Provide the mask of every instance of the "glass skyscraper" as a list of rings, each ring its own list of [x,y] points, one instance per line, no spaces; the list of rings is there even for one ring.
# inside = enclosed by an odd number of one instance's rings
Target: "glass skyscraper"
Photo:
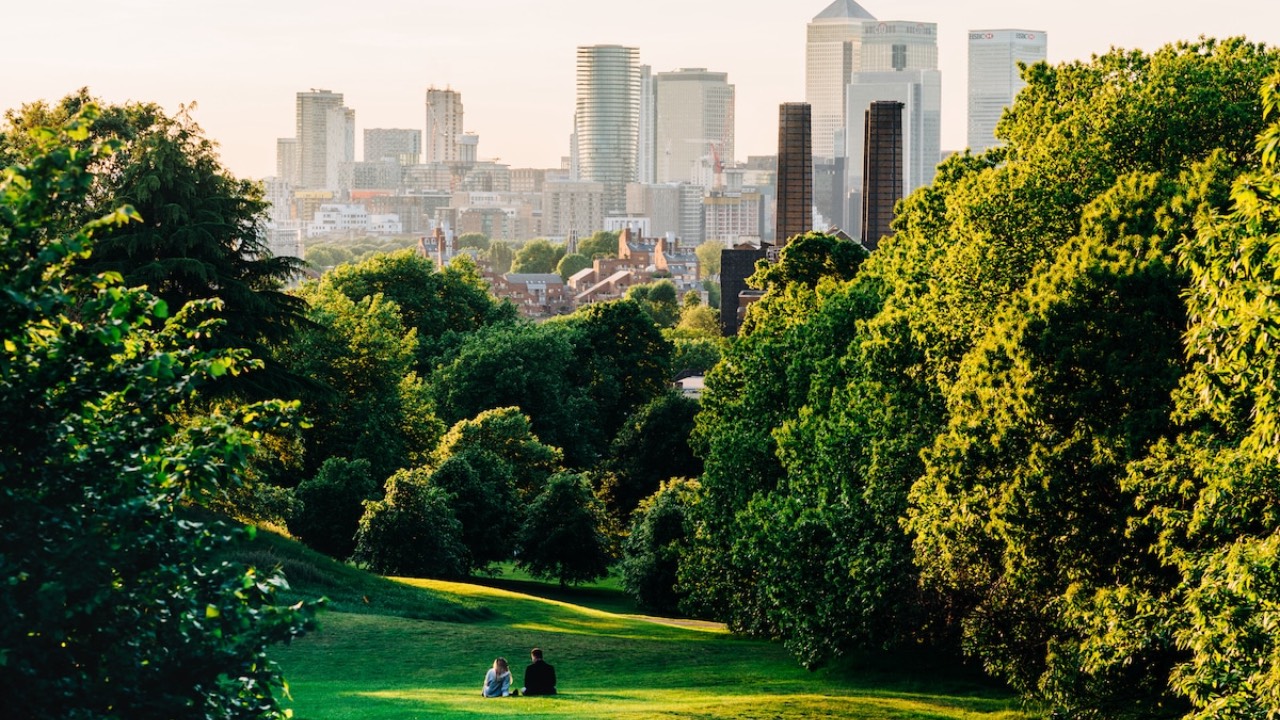
[[[1046,59],[1047,40],[1045,32],[1039,30],[996,29],[969,31],[968,48],[968,128],[967,143],[970,150],[977,153],[999,144],[995,136],[995,129],[1004,109],[1012,104],[1017,94],[1025,85],[1018,67],[1019,62],[1029,65]]]
[[[580,46],[577,51],[577,90],[575,112],[575,135],[577,166],[580,180],[604,183],[605,195],[604,209],[607,215],[624,215],[626,207],[626,183],[636,181],[641,79],[638,48],[615,45]]]
[[[836,0],[819,14],[807,25],[806,44],[806,102],[810,105],[812,114],[812,149],[814,160],[831,160],[837,156],[837,137],[843,137],[845,128],[846,90],[853,73],[861,70],[861,47],[864,24],[876,22],[874,16],[852,0]]]

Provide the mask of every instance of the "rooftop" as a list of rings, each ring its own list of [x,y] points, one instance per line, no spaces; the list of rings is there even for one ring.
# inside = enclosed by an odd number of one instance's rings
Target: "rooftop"
[[[848,19],[875,20],[875,17],[853,0],[836,0],[816,16],[814,20],[837,19]]]

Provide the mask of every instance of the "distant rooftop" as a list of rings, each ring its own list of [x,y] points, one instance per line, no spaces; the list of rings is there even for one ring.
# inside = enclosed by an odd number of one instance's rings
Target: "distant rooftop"
[[[815,20],[832,19],[850,19],[875,20],[875,17],[853,0],[836,0],[813,19]]]

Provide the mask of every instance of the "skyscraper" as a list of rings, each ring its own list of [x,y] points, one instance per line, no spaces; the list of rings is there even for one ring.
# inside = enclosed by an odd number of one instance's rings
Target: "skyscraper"
[[[1019,62],[1029,65],[1046,59],[1047,41],[1045,32],[1036,30],[997,29],[993,30],[973,30],[969,31],[968,64],[968,146],[971,151],[977,153],[999,144],[995,137],[995,129],[1004,109],[1012,104],[1017,94],[1025,85],[1018,67]]]
[[[309,91],[298,92],[296,96],[296,128],[298,175],[300,187],[312,189],[331,188],[329,174],[330,166],[334,171],[333,178],[336,182],[336,159],[332,164],[329,143],[334,136],[342,137],[341,133],[332,132],[329,126],[332,118],[345,124],[346,116],[343,112],[343,95],[322,89],[313,89]]]
[[[277,178],[291,187],[297,187],[299,183],[299,166],[298,143],[296,138],[277,138]]]
[[[903,197],[903,159],[904,155],[903,104],[895,101],[876,100],[870,103],[864,115],[864,129],[863,195],[865,199],[862,207],[861,224],[861,242],[869,250],[876,249],[880,240],[889,235],[896,202]]]
[[[777,175],[776,243],[779,247],[784,246],[793,236],[805,233],[812,229],[813,188],[812,184],[811,123],[811,109],[808,103],[785,103],[780,106]]]
[[[451,89],[441,89],[433,87],[427,88],[425,108],[426,122],[424,139],[426,164],[460,161],[459,137],[464,133],[464,113],[460,93]]]
[[[854,237],[862,238],[863,179],[866,111],[874,101],[893,101],[901,104],[904,115],[901,121],[901,175],[903,196],[932,181],[941,157],[941,75],[937,68],[938,58],[936,24],[907,21],[887,21],[865,25],[862,46],[862,70],[853,74],[847,93],[847,143],[849,158],[846,169],[851,200],[845,229]]]
[[[375,162],[385,160],[393,160],[402,165],[416,165],[421,159],[422,131],[413,129],[385,128],[370,128],[364,130],[363,158],[364,162]]]
[[[637,182],[649,184],[656,182],[656,97],[653,77],[650,65],[640,65],[640,113],[638,121],[637,158]]]
[[[627,183],[635,181],[637,174],[637,149],[640,107],[640,73],[637,48],[614,45],[580,46],[577,51],[577,88],[575,112],[575,136],[578,173],[581,180],[603,183],[605,188],[605,211],[608,216],[625,213]]]
[[[719,167],[732,162],[734,151],[734,86],[728,83],[726,72],[710,72],[703,68],[692,68],[657,74],[654,81],[656,96],[656,159],[657,182],[692,182],[710,187]],[[700,172],[707,167],[711,172]]]
[[[852,0],[835,0],[807,25],[806,44],[806,100],[812,108],[812,148],[815,159],[833,159],[836,155],[837,135],[843,135],[845,129],[846,89],[853,73],[861,70],[861,48],[864,24],[876,22],[874,16]]]
[[[327,135],[325,161],[325,180],[324,187],[331,190],[350,190],[350,184],[343,182],[343,169],[346,164],[353,163],[355,158],[355,110],[345,107],[327,108],[326,131]]]

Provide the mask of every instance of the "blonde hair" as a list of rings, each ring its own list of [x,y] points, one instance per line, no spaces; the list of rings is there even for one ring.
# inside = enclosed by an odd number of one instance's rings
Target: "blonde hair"
[[[500,673],[509,672],[509,667],[507,661],[502,657],[497,657],[494,662],[493,667],[496,672]]]

